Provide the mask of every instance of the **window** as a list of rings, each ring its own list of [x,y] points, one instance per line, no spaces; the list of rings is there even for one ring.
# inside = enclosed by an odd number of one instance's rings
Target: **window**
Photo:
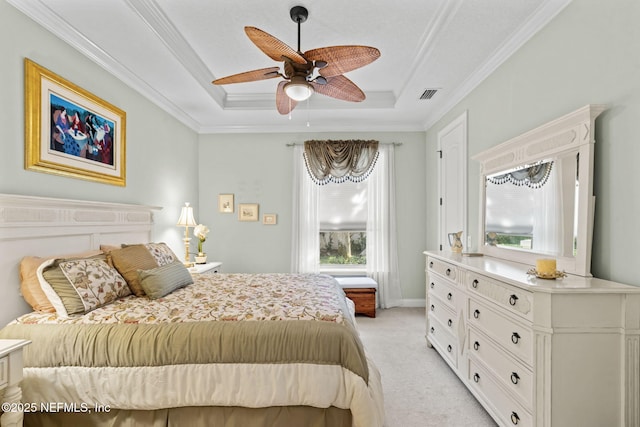
[[[318,211],[319,229],[319,246],[318,250],[319,262],[321,270],[330,270],[356,268],[361,269],[366,268],[366,240],[367,218],[367,183],[364,181],[359,183],[345,182],[339,184],[329,183],[319,187]]]

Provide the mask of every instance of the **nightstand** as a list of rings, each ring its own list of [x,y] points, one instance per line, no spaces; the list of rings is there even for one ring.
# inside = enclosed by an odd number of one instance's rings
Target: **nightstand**
[[[0,426],[22,426],[23,418],[23,413],[21,405],[22,393],[19,384],[23,376],[22,349],[31,342],[27,340],[11,339],[0,339],[0,401],[4,408],[8,403],[10,411],[5,411],[0,418]]]
[[[203,264],[196,264],[189,268],[189,272],[193,275],[194,274],[202,274],[206,273],[209,274],[220,273],[221,271],[222,262],[211,262]]]

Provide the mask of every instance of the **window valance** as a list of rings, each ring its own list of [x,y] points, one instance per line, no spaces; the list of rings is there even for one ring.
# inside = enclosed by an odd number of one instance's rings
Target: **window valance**
[[[517,186],[522,186],[524,185],[531,188],[541,188],[547,181],[550,175],[554,161],[547,161],[549,162],[542,163],[517,170],[508,173],[490,177],[486,177],[488,181],[494,184],[502,184],[510,182]]]
[[[378,158],[378,141],[371,140],[367,141],[361,140],[311,140],[304,143],[304,156],[305,164],[311,178],[316,184],[323,185],[330,182],[339,183],[347,181],[360,182],[367,178],[373,169]]]

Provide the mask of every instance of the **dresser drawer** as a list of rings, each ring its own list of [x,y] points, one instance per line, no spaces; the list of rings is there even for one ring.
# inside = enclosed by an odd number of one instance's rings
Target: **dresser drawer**
[[[477,328],[492,338],[508,352],[521,359],[530,367],[532,363],[533,339],[533,334],[532,329],[521,325],[504,315],[473,299],[469,299],[469,307],[468,316],[469,324]]]
[[[444,325],[434,316],[430,312],[429,317],[429,325],[428,338],[432,345],[438,349],[441,355],[443,355],[454,368],[457,368],[457,346],[455,337],[449,332],[449,328]]]
[[[8,382],[8,368],[9,360],[8,362],[9,356],[4,356],[6,357],[0,358],[0,390],[4,388]]]
[[[457,329],[458,323],[456,317],[455,312],[450,309],[445,303],[436,297],[429,298],[430,305],[428,309],[430,315],[436,318],[441,324],[446,326],[448,331],[453,335],[457,337]]]
[[[444,302],[448,306],[453,310],[455,309],[455,303],[461,295],[460,291],[457,290],[453,284],[446,280],[436,276],[429,276],[428,288],[427,291],[430,297],[434,295]]]
[[[473,390],[481,395],[481,400],[496,412],[501,420],[501,425],[516,425],[519,427],[528,427],[533,426],[533,416],[521,405],[516,401],[500,386],[498,381],[492,374],[473,359],[469,359],[468,382]]]
[[[527,409],[533,408],[534,379],[531,371],[508,356],[504,351],[495,345],[484,335],[471,328],[469,329],[469,348],[468,353],[472,358],[476,358],[482,362],[512,394],[516,394],[525,405]]]
[[[482,275],[471,272],[470,271],[465,280],[467,287],[471,292],[488,299],[500,306],[517,315],[522,316],[529,320],[533,320],[533,298],[531,293],[512,286],[506,285]]]
[[[429,257],[427,260],[427,270],[429,273],[434,272],[451,280],[455,281],[459,274],[458,269],[455,265],[433,258]]]

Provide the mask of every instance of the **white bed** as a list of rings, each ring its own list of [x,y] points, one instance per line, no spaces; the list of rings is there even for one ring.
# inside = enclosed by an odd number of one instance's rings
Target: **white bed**
[[[4,325],[22,315],[21,320],[3,329],[0,334],[7,339],[21,333],[34,342],[25,349],[24,402],[61,402],[107,405],[110,413],[41,413],[24,417],[27,425],[53,425],[68,422],[95,425],[219,425],[284,426],[301,423],[310,426],[382,427],[384,420],[380,376],[374,364],[366,356],[355,327],[353,309],[337,284],[329,278],[286,275],[204,275],[193,283],[152,301],[145,297],[128,296],[87,313],[63,317],[50,313],[34,313],[19,293],[18,265],[24,256],[53,256],[59,254],[98,249],[102,246],[152,242],[153,207],[4,195],[0,195],[0,248],[2,255],[0,275],[3,297],[0,301],[0,322]],[[325,345],[293,355],[294,360],[248,362],[241,357],[250,352],[237,331],[241,329],[256,333],[254,325],[261,331],[251,339],[269,353],[269,342],[294,343],[287,353],[314,343],[318,334],[330,329],[340,330],[344,340],[333,353],[346,362],[327,362],[321,354]],[[110,351],[105,337],[116,332],[114,323],[121,323],[129,335],[124,353],[132,353],[136,346],[148,352],[149,342],[162,343],[156,354],[168,357],[153,366],[144,361],[115,363],[122,354],[122,345]],[[176,317],[159,320],[161,308],[181,299],[201,302],[206,310],[183,315],[188,321],[167,337],[155,332],[156,323],[172,324]],[[260,285],[263,293],[288,295],[281,304],[268,302],[269,310],[259,315],[255,305],[243,312],[233,300],[221,302],[223,298],[236,291],[242,294],[236,301],[257,298]],[[166,362],[182,356],[180,349],[164,354],[179,335],[200,359]],[[211,341],[233,346],[240,360],[223,359],[230,353],[208,344],[200,337],[211,329]],[[263,330],[273,329],[278,322],[280,330],[298,330],[296,334],[265,338]],[[53,331],[68,323],[72,334],[64,332],[54,339]],[[77,355],[60,350],[66,340],[70,348],[81,348]],[[187,329],[198,329],[198,340],[185,338]],[[123,313],[131,307],[141,318],[108,314]],[[89,353],[97,357],[85,366],[75,360],[86,359]],[[296,310],[295,302],[305,294],[310,298]],[[92,328],[97,330],[86,342],[79,340]],[[302,329],[302,322],[313,326],[311,334]],[[266,315],[276,304],[278,316]],[[225,307],[234,306],[233,320]],[[231,335],[219,333],[221,328],[234,331]],[[332,308],[320,301],[335,300]],[[212,307],[223,309],[214,316]],[[295,342],[293,336],[307,336]],[[265,322],[254,322],[254,316]],[[353,354],[361,352],[360,360]],[[120,322],[112,319],[126,317]]]

